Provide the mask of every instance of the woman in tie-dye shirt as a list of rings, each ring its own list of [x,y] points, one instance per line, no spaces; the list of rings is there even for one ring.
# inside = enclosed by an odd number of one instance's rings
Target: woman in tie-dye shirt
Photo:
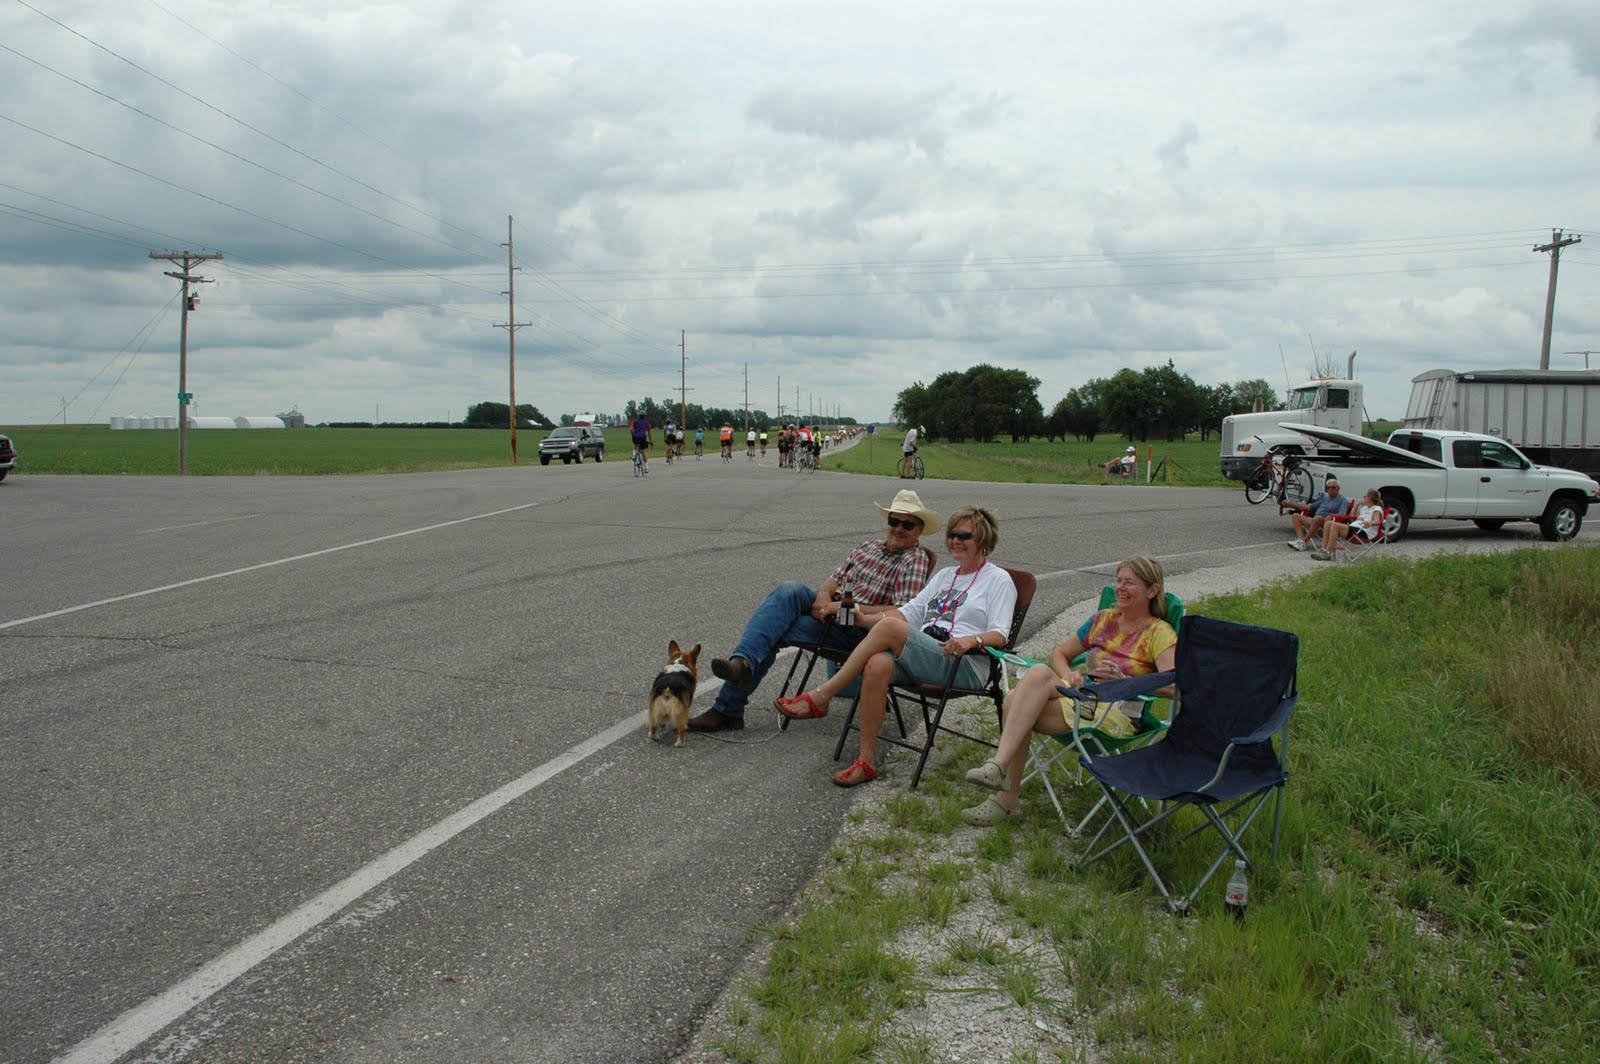
[[[1071,730],[1068,703],[1056,693],[1057,685],[1076,687],[1084,683],[1171,670],[1175,664],[1176,633],[1167,621],[1163,571],[1159,562],[1144,556],[1133,556],[1119,564],[1114,585],[1117,606],[1096,613],[1052,652],[1047,663],[1031,667],[1004,701],[1004,727],[995,757],[967,773],[968,781],[996,790],[998,794],[962,812],[966,822],[986,826],[1020,815],[1019,792],[1027,758],[1030,732],[1057,735]],[[1134,725],[1117,705],[1104,705],[1092,726],[1108,732],[1130,734]],[[1086,651],[1089,656],[1082,672],[1071,668],[1072,660]],[[1171,696],[1171,687],[1157,693]]]

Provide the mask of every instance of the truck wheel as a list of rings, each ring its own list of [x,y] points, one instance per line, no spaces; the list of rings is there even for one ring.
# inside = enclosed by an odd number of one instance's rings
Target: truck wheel
[[[1540,528],[1543,538],[1548,541],[1566,541],[1576,536],[1581,528],[1583,517],[1582,511],[1577,503],[1567,498],[1558,498],[1551,501],[1540,521]]]
[[[542,466],[547,466],[550,461],[550,456],[542,454],[539,457],[539,461]]]
[[[1402,538],[1408,527],[1411,514],[1409,506],[1402,498],[1384,498],[1386,510],[1384,521],[1384,539],[1392,543]]]
[[[1500,530],[1507,522],[1502,519],[1474,519],[1474,524],[1479,528],[1487,532],[1495,532]]]
[[[597,464],[603,461],[603,449],[597,449],[594,456],[594,460]]]

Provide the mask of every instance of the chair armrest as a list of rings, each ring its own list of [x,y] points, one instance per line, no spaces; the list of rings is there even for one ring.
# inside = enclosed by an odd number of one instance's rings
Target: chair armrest
[[[1335,514],[1327,515],[1326,520],[1339,523],[1348,523],[1354,520],[1355,515],[1347,512],[1343,514]]]
[[[1169,671],[1122,678],[1117,680],[1085,685],[1079,688],[1057,687],[1058,692],[1077,701],[1089,700],[1113,702],[1128,700],[1167,686],[1175,682],[1177,675],[1175,669]]]
[[[1283,699],[1264,723],[1255,731],[1247,736],[1228,740],[1233,745],[1255,745],[1267,741],[1284,726],[1299,697],[1295,694]]]

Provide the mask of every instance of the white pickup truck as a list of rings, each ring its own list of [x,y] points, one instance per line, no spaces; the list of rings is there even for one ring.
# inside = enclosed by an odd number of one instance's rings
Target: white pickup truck
[[[1484,530],[1497,530],[1509,521],[1536,521],[1545,540],[1564,541],[1578,535],[1589,504],[1600,501],[1600,486],[1594,479],[1571,470],[1534,464],[1512,445],[1494,436],[1466,431],[1399,429],[1384,443],[1322,426],[1286,424],[1282,427],[1348,450],[1349,455],[1335,459],[1313,459],[1305,464],[1317,484],[1334,473],[1345,496],[1357,500],[1370,488],[1378,488],[1390,513],[1385,530],[1391,540],[1403,535],[1412,518],[1471,520]]]

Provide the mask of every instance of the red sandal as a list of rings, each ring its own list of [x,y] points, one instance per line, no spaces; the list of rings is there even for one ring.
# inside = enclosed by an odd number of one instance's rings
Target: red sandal
[[[778,713],[795,720],[823,718],[827,713],[827,709],[818,707],[809,692],[804,692],[791,698],[778,698],[773,705]],[[802,702],[806,708],[799,708]]]
[[[842,787],[853,787],[874,780],[877,776],[877,772],[870,762],[858,759],[847,768],[836,774],[832,777],[835,784]]]

